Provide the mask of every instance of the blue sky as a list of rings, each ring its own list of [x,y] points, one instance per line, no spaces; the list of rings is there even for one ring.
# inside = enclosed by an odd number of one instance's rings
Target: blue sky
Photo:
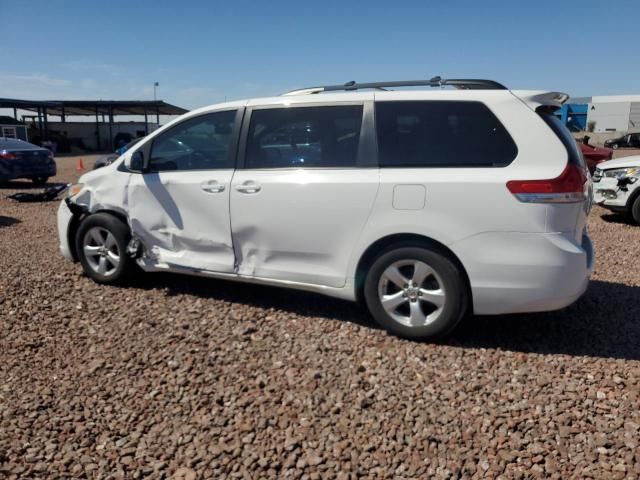
[[[190,109],[227,99],[276,94],[293,88],[354,80],[363,81],[423,78],[432,76],[493,78],[511,87],[562,90],[574,96],[640,93],[640,64],[638,52],[638,23],[640,7],[639,0],[473,1],[322,1],[118,1],[100,2],[49,0],[0,0],[0,18],[3,32],[0,44],[0,97],[36,99],[152,99],[154,80],[160,83],[157,97]]]

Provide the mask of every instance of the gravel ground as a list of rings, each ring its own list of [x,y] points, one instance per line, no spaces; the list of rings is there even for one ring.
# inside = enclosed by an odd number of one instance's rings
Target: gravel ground
[[[590,230],[597,249],[597,267],[588,294],[571,308],[555,313],[467,319],[450,339],[440,344],[415,343],[391,337],[375,326],[364,312],[351,304],[306,293],[163,274],[146,275],[132,288],[101,287],[84,277],[79,266],[67,263],[58,253],[55,226],[56,203],[19,205],[4,198],[7,194],[30,187],[28,182],[15,182],[0,191],[0,478],[428,478],[640,478],[640,229],[597,207],[590,216]],[[74,158],[60,159],[58,181],[75,179]]]

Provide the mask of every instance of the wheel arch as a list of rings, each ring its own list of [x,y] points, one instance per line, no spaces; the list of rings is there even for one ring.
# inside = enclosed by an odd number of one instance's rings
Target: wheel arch
[[[630,212],[632,208],[634,203],[640,196],[640,187],[638,187],[632,192],[627,201],[626,207]]]
[[[129,226],[127,217],[121,212],[115,210],[105,209],[101,209],[94,212],[83,214],[73,216],[67,230],[67,237],[68,243],[72,257],[75,262],[79,261],[76,246],[76,235],[82,221],[91,216],[99,213],[103,213],[111,215],[122,221],[125,225]]]
[[[411,233],[400,233],[385,236],[377,240],[367,247],[360,257],[355,272],[355,295],[358,302],[362,301],[364,297],[364,281],[368,270],[377,257],[383,253],[395,247],[406,246],[417,246],[430,249],[439,253],[450,259],[456,266],[463,276],[467,292],[468,305],[469,311],[473,311],[473,303],[471,286],[468,274],[464,266],[460,260],[450,248],[438,241],[432,238],[423,235]]]

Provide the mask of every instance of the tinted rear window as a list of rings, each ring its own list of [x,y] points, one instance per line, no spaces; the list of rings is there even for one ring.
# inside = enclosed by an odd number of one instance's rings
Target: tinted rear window
[[[343,168],[356,166],[357,161],[363,110],[362,105],[348,106],[306,107],[258,109],[252,112],[248,136],[246,160],[246,168],[289,168],[293,167],[326,168]]]
[[[559,118],[552,113],[547,111],[539,110],[538,113],[561,141],[567,150],[569,159],[569,163],[581,166],[586,169],[583,157],[575,140],[572,136],[569,131]]]
[[[376,107],[376,125],[381,167],[499,167],[509,165],[517,156],[517,147],[504,127],[493,113],[482,102],[462,101],[398,101],[396,102],[377,102]]]

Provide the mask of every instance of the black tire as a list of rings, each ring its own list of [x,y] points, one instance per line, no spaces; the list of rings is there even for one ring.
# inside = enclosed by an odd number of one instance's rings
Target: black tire
[[[136,272],[136,263],[125,251],[131,237],[129,227],[117,217],[107,213],[96,213],[85,218],[80,224],[76,234],[75,242],[77,255],[86,274],[98,283],[107,284],[120,284]],[[112,270],[104,274],[97,271],[94,265],[100,263],[99,255],[88,257],[84,247],[92,231],[96,231],[95,227],[105,239],[104,231],[110,233],[115,240],[119,261],[117,267],[113,268],[113,264],[108,260]]]
[[[41,185],[46,184],[49,179],[49,177],[43,176],[39,176],[37,177],[32,177],[31,179],[34,184]]]
[[[467,285],[464,277],[457,266],[447,255],[436,250],[421,246],[408,246],[398,245],[387,250],[383,253],[373,262],[366,275],[364,287],[364,296],[368,309],[376,321],[389,332],[400,337],[417,340],[432,340],[440,338],[450,333],[464,316],[468,301]],[[417,261],[425,264],[435,272],[439,279],[434,276],[426,277],[430,281],[434,280],[445,293],[442,309],[434,320],[420,326],[408,326],[393,318],[382,305],[379,294],[382,283],[381,277],[387,268],[394,264],[401,263],[405,260],[409,262]],[[430,304],[424,305],[421,299],[415,299],[423,312]],[[402,300],[408,308],[412,307],[408,300]],[[386,286],[397,287],[389,282]],[[398,288],[399,292],[404,290]],[[404,305],[397,308],[404,308]]]
[[[637,195],[633,203],[632,203],[630,211],[632,219],[634,220],[636,224],[640,225],[640,195]]]

